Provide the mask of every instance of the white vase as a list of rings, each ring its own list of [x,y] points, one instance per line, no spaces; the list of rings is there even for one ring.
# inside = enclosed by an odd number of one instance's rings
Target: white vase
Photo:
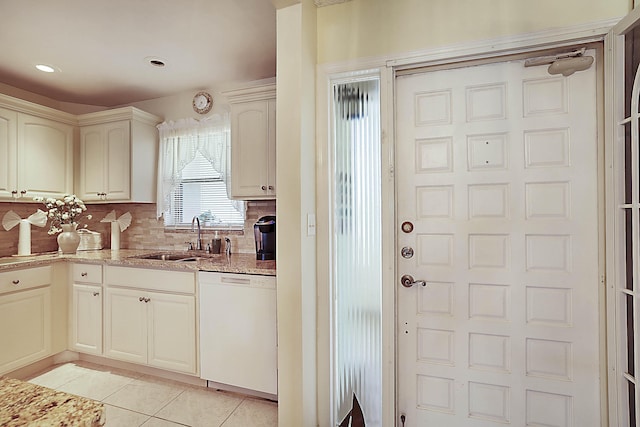
[[[64,254],[75,254],[79,245],[80,241],[80,234],[76,231],[77,223],[72,223],[70,224],[61,224],[62,232],[58,235],[57,239],[59,247],[60,252]]]

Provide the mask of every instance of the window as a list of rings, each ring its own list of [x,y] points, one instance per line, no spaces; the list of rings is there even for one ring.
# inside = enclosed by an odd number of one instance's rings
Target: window
[[[245,216],[244,202],[230,200],[227,195],[228,158],[227,153],[229,132],[227,119],[219,117],[215,120],[207,121],[184,120],[177,123],[171,122],[158,125],[161,134],[158,182],[158,217],[162,216],[166,227],[191,227],[193,217],[198,217],[202,227],[229,228],[243,228]]]

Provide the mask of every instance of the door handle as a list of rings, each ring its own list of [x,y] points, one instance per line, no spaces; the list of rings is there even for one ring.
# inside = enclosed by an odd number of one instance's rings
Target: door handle
[[[416,281],[411,275],[406,274],[402,276],[400,281],[401,283],[404,287],[409,288],[413,286],[414,285],[426,286],[426,281],[422,280],[420,280]]]

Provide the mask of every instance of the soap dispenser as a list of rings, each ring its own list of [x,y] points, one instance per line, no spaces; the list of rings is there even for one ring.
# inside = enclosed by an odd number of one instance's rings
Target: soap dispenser
[[[221,238],[219,237],[218,230],[216,230],[213,238],[211,244],[211,253],[215,254],[219,254],[221,249]]]

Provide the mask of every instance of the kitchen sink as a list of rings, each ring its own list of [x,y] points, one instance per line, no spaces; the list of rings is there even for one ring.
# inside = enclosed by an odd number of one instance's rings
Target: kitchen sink
[[[162,253],[158,254],[150,254],[130,257],[136,259],[159,260],[163,261],[184,262],[190,262],[197,261],[198,257],[191,255],[183,253]]]

